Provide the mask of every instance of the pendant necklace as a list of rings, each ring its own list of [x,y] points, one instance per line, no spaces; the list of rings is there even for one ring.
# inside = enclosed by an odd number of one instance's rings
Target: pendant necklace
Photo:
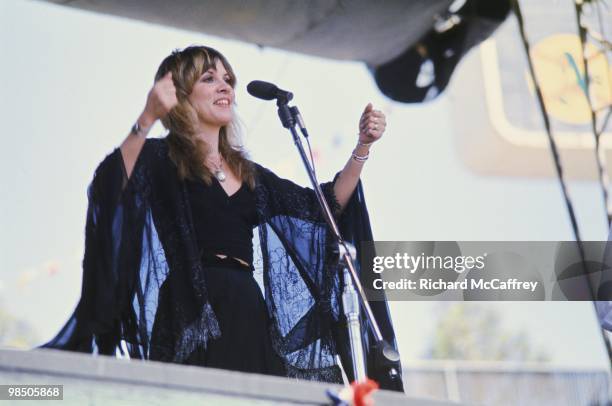
[[[218,180],[220,182],[224,182],[226,179],[226,175],[222,167],[223,162],[222,157],[223,156],[219,155],[218,165],[217,163],[211,161],[215,169],[214,171],[214,175]]]

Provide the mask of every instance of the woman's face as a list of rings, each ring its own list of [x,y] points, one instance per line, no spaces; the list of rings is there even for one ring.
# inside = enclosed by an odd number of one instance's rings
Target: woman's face
[[[234,90],[230,84],[231,78],[221,61],[217,60],[215,69],[211,68],[203,74],[195,84],[191,93],[189,99],[198,112],[201,127],[215,128],[224,126],[230,123],[233,117]]]

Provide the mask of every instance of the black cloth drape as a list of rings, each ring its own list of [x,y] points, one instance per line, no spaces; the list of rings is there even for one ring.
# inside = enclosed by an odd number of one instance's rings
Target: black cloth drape
[[[114,355],[118,348],[127,348],[130,358],[184,363],[194,351],[206,349],[208,341],[223,334],[210,304],[185,184],[179,180],[176,168],[168,155],[166,139],[147,139],[128,181],[120,151],[116,149],[100,164],[88,189],[88,208],[81,298],[73,314],[58,335],[41,347]],[[255,267],[263,270],[265,302],[272,321],[270,331],[274,349],[284,362],[289,377],[341,383],[341,375],[335,358],[339,355],[351,378],[351,363],[343,318],[341,298],[342,283],[333,255],[332,235],[321,214],[314,192],[277,176],[256,163],[257,178],[255,193],[259,225],[259,248],[255,252]],[[333,190],[333,181],[321,185],[329,204],[338,220],[345,239],[359,247],[360,241],[372,241],[372,235],[361,182],[341,215]],[[386,302],[370,302],[385,338],[395,346],[395,338]],[[391,382],[377,371],[369,369],[369,376],[379,382],[382,388],[402,390],[401,383]],[[364,329],[364,342],[368,360],[372,357],[373,337]],[[158,306],[165,295],[172,297],[171,302]],[[160,288],[165,281],[166,287],[160,296]]]

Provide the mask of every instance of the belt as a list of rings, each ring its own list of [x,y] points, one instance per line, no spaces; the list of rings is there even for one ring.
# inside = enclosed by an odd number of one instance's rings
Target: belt
[[[208,266],[224,267],[233,268],[238,268],[245,271],[254,272],[254,267],[251,265],[246,265],[238,260],[230,256],[223,258],[218,257],[215,253],[206,252],[202,254],[202,261],[203,265]]]

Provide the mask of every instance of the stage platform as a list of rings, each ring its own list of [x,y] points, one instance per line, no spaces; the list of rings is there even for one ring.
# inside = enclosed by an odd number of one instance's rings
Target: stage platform
[[[63,405],[131,405],[220,405],[269,405],[286,404],[319,405],[330,404],[325,389],[340,390],[340,386],[222,370],[147,361],[148,362],[52,350],[34,350],[28,351],[0,350],[0,384],[63,384]],[[413,398],[394,392],[378,391],[374,394],[375,405],[418,405],[429,406],[458,405],[453,403]],[[19,401],[19,405],[34,404],[39,401]]]

